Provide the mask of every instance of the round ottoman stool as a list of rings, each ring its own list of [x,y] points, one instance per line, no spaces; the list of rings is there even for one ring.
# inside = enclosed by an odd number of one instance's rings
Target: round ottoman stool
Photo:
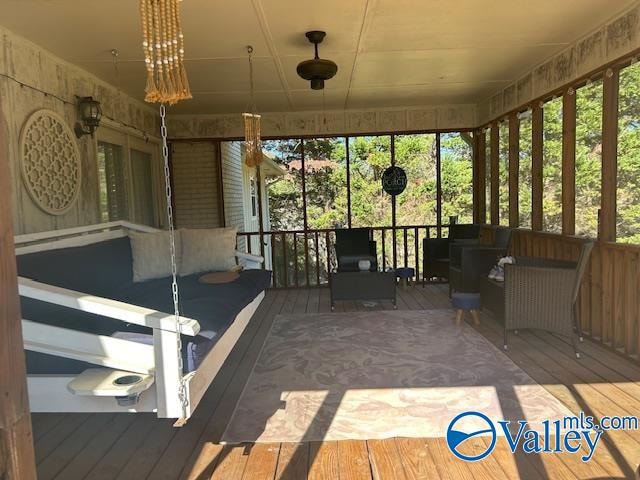
[[[460,326],[465,312],[468,311],[470,312],[476,325],[480,324],[478,311],[481,307],[481,299],[479,293],[456,293],[458,292],[452,294],[451,301],[453,308],[457,308],[456,325]]]
[[[396,268],[395,273],[396,271],[396,276],[401,279],[404,283],[404,287],[406,287],[410,282],[411,278],[413,278],[415,274],[415,269],[413,268],[407,267],[404,267],[400,268]]]

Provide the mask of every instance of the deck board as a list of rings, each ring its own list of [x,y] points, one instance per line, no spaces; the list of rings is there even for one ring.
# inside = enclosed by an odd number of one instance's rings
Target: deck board
[[[294,480],[306,478],[308,469],[309,451],[309,443],[282,443],[280,447],[280,451],[276,473],[275,480]]]
[[[383,440],[268,444],[225,446],[218,443],[276,316],[281,313],[330,312],[328,288],[270,290],[187,426],[175,429],[171,420],[159,420],[150,414],[34,414],[34,438],[40,478],[82,478],[104,480],[113,478],[256,479],[298,480],[307,478],[341,480],[381,478],[385,479],[532,478],[632,478],[640,457],[640,433],[618,431],[605,433],[592,462],[582,463],[576,455],[538,455],[512,454],[504,439],[499,439],[493,453],[482,462],[466,463],[452,456],[444,440],[400,438]],[[575,413],[581,410],[597,415],[637,415],[640,410],[640,367],[592,342],[580,344],[582,359],[576,360],[568,340],[546,333],[521,332],[510,336],[507,356]],[[449,308],[448,285],[409,286],[398,290],[398,310]],[[502,345],[502,331],[494,320],[483,315],[481,325],[475,328],[499,349]],[[337,302],[336,311],[371,311],[391,308],[389,301],[368,307],[359,302]],[[478,439],[477,449],[482,448],[487,439]]]

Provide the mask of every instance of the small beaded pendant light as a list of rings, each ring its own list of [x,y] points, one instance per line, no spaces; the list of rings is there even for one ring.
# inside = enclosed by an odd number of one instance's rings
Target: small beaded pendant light
[[[253,46],[247,46],[249,65],[250,101],[248,112],[243,114],[245,129],[245,161],[248,167],[258,167],[262,162],[261,129],[261,116],[256,113],[256,107],[254,93],[253,68],[252,56],[253,50]]]
[[[184,65],[184,39],[181,27],[179,8],[179,0],[140,0],[140,7],[143,36],[143,46],[147,75],[147,82],[145,90],[145,101],[152,103],[166,103],[170,105],[174,104],[181,100],[192,98]]]

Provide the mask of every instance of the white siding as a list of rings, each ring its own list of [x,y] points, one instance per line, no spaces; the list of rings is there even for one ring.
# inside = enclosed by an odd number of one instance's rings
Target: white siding
[[[224,200],[225,220],[226,226],[234,226],[238,228],[238,231],[245,231],[243,174],[242,167],[242,142],[221,142],[221,156],[222,174],[224,189]],[[238,249],[245,252],[246,244],[245,239],[243,238],[238,241]]]
[[[219,168],[214,142],[201,141],[203,142],[177,142],[172,145],[172,158],[173,192],[176,222],[177,227],[200,228],[212,228],[222,226],[222,207],[220,203]]]

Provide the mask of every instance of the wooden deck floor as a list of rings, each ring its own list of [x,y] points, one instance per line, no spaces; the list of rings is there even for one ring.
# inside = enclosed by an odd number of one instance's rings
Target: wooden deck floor
[[[397,439],[362,441],[317,442],[299,444],[261,444],[223,447],[217,443],[232,412],[275,315],[282,312],[316,312],[329,310],[328,289],[269,291],[258,311],[194,415],[185,427],[176,429],[169,420],[159,420],[149,414],[33,414],[33,423],[39,479],[142,479],[209,478],[229,480],[292,479],[449,479],[472,478],[536,479],[543,478],[632,478],[640,458],[640,432],[606,432],[591,462],[582,463],[576,455],[513,455],[504,441],[499,441],[493,453],[482,461],[470,463],[455,459],[442,439]],[[640,415],[640,367],[587,341],[582,346],[583,358],[576,361],[567,342],[548,334],[523,332],[510,340],[509,357],[574,412],[584,411],[597,417],[604,415]],[[449,308],[445,285],[399,289],[398,308],[403,309]],[[501,332],[493,319],[483,316],[478,331],[496,345],[501,345]],[[367,310],[356,302],[338,304],[338,310]]]

